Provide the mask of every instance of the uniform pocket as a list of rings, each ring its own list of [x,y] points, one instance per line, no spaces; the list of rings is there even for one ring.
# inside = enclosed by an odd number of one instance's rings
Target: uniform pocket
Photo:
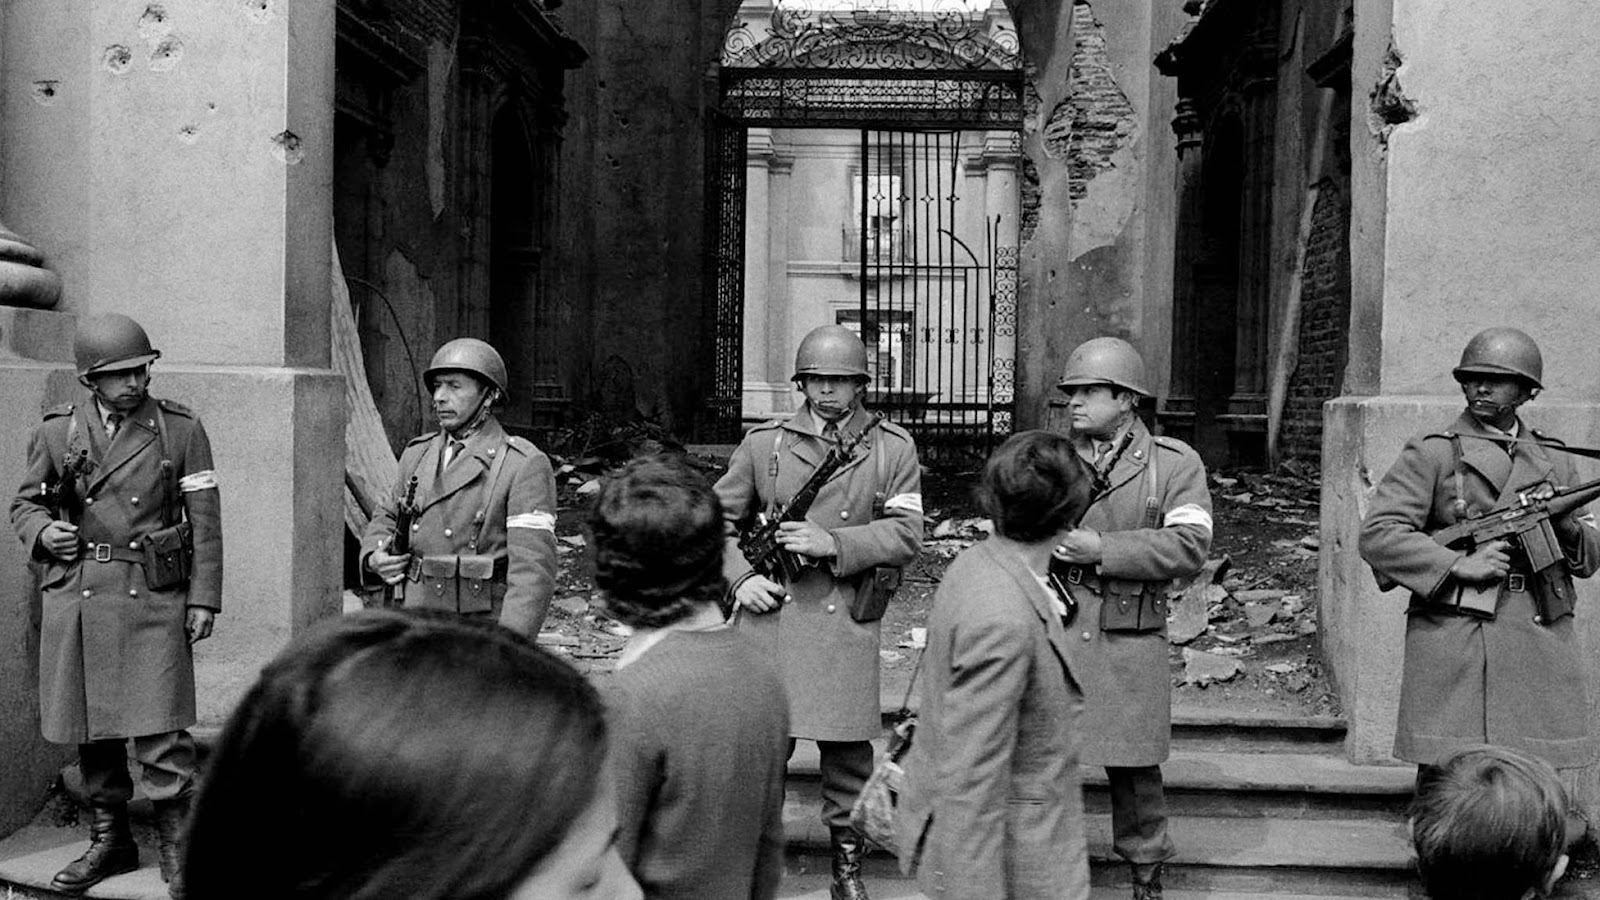
[[[424,556],[419,560],[419,583],[408,587],[406,606],[457,611],[458,606],[457,575],[458,564],[456,555],[446,556]]]
[[[458,586],[458,610],[463,613],[483,613],[493,610],[493,593],[494,557],[486,555],[466,555],[459,557]]]

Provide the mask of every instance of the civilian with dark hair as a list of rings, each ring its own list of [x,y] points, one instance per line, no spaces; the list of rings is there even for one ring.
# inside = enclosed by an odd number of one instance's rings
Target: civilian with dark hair
[[[983,510],[995,523],[994,535],[963,552],[949,567],[937,591],[929,621],[920,714],[897,811],[896,828],[903,870],[913,870],[925,894],[952,900],[1082,900],[1090,895],[1087,849],[1078,763],[1082,690],[1067,653],[1065,628],[1075,611],[1047,583],[1052,546],[1077,524],[1092,499],[1092,477],[1067,438],[1035,430],[1012,435],[987,462],[978,494]]]
[[[782,813],[789,727],[785,686],[749,638],[724,624],[718,605],[727,585],[723,575],[724,530],[722,509],[708,481],[680,461],[656,458],[635,460],[601,488],[588,520],[596,559],[595,584],[610,615],[635,629],[619,661],[609,695],[615,739],[612,755],[618,790],[620,831],[619,849],[649,899],[749,900],[775,897],[783,869]]]
[[[268,666],[229,720],[213,757],[196,807],[185,865],[192,900],[240,897],[441,900],[636,900],[640,893],[615,852],[615,810],[611,787],[601,776],[608,738],[599,695],[576,671],[510,631],[440,613],[370,610],[342,617],[300,639]]]
[[[1411,829],[1420,875],[1430,900],[1515,900],[1548,895],[1567,868],[1569,858],[1563,851],[1567,839],[1569,800],[1553,768],[1546,762],[1502,747],[1480,747],[1463,750],[1421,771],[1412,808]]]

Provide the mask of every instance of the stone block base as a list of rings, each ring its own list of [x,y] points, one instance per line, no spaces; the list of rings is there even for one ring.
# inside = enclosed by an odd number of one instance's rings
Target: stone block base
[[[1373,490],[1411,436],[1429,429],[1447,427],[1462,410],[1461,398],[1437,396],[1387,396],[1363,398],[1338,398],[1325,406],[1319,587],[1323,649],[1338,686],[1349,726],[1347,753],[1355,763],[1394,763],[1392,748],[1399,694],[1407,596],[1402,589],[1381,593],[1368,566],[1358,557],[1357,536]],[[1523,408],[1523,419],[1532,426],[1575,445],[1600,446],[1600,405],[1535,400]],[[1590,647],[1600,648],[1600,579],[1578,580],[1578,632]],[[1600,697],[1600,658],[1589,655],[1594,662],[1587,673],[1591,707]],[[1581,477],[1588,480],[1599,474],[1591,460],[1575,459]],[[1592,789],[1587,791],[1586,805],[1593,807]]]
[[[342,378],[328,370],[167,366],[159,363],[153,369],[152,394],[180,401],[198,411],[211,437],[221,487],[224,530],[224,594],[214,636],[195,648],[200,725],[220,725],[262,668],[300,628],[340,612],[343,527],[344,412]],[[38,735],[37,678],[38,597],[22,546],[13,536],[0,542],[0,685],[0,789],[0,835],[26,822],[38,808],[46,786],[76,749],[48,746]],[[12,424],[0,431],[0,482],[9,494],[20,481],[29,424],[38,422],[41,407],[82,397],[70,365],[0,360],[0,420]]]

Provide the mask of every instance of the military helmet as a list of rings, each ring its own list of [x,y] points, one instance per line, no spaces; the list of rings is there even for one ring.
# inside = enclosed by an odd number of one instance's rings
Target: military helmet
[[[1507,327],[1491,327],[1480,332],[1471,338],[1463,351],[1460,362],[1451,372],[1458,382],[1469,380],[1472,375],[1485,375],[1497,377],[1513,376],[1523,378],[1535,388],[1542,388],[1542,356],[1537,344],[1529,335],[1515,328]]]
[[[74,351],[77,370],[81,378],[103,373],[141,368],[156,359],[162,354],[151,347],[147,334],[137,322],[124,315],[112,313],[80,319],[75,330]]]
[[[1112,337],[1098,337],[1084,342],[1072,351],[1067,360],[1063,374],[1056,387],[1064,390],[1070,387],[1105,384],[1128,390],[1143,396],[1149,396],[1143,360],[1138,351],[1127,341]]]
[[[824,325],[810,331],[803,339],[797,351],[793,381],[808,376],[853,376],[868,379],[866,346],[854,332],[842,325]]]
[[[444,371],[465,371],[487,380],[504,395],[508,393],[506,385],[508,380],[506,366],[500,354],[487,342],[473,338],[457,338],[442,345],[434,355],[428,368],[424,373],[424,381],[432,390],[434,377]]]

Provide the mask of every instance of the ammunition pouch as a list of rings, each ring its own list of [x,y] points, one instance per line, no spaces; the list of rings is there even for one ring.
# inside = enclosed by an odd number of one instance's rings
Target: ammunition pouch
[[[1168,603],[1166,592],[1169,582],[1137,581],[1096,576],[1081,567],[1075,566],[1068,571],[1068,584],[1084,583],[1101,597],[1100,627],[1102,631],[1112,633],[1156,633],[1164,631],[1167,625]],[[1071,575],[1082,571],[1086,576],[1074,581]]]
[[[504,593],[505,564],[492,555],[428,555],[414,558],[407,577],[417,583],[406,591],[405,605],[409,607],[445,610],[464,614],[493,612]]]
[[[878,566],[870,571],[858,587],[850,607],[850,614],[853,620],[859,623],[868,623],[878,621],[884,616],[888,603],[903,581],[903,571],[900,567]]]
[[[147,587],[151,590],[171,590],[188,583],[192,571],[194,550],[192,524],[186,521],[146,534],[142,542],[144,568]]]

